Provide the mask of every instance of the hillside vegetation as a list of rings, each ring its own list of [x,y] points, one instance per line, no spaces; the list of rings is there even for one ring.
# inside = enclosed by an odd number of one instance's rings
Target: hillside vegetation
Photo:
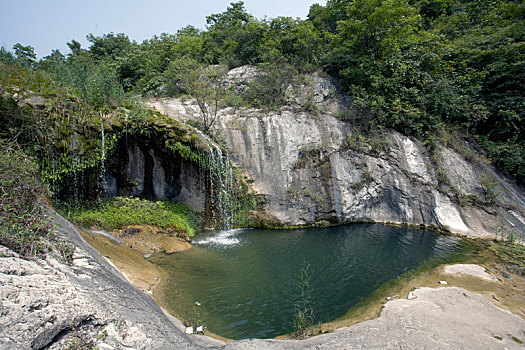
[[[156,96],[192,95],[201,101],[204,129],[209,128],[219,107],[228,105],[279,108],[287,83],[305,73],[321,70],[339,79],[341,87],[352,99],[353,105],[339,116],[355,123],[364,131],[382,128],[393,128],[424,140],[437,138],[446,144],[454,134],[474,140],[485,150],[494,164],[523,184],[525,177],[524,107],[525,61],[525,5],[520,1],[444,0],[328,0],[326,6],[312,5],[306,20],[284,17],[258,19],[247,13],[242,2],[232,3],[224,12],[208,16],[205,31],[187,25],[173,34],[164,33],[141,43],[132,42],[125,34],[88,35],[89,47],[84,49],[75,39],[68,44],[71,52],[64,54],[57,50],[37,62],[32,46],[15,45],[12,53],[3,48],[0,52],[2,98],[1,137],[26,141],[28,132],[36,132],[37,121],[12,120],[5,92],[13,88],[54,95],[58,99],[66,93],[75,98],[75,111],[109,112],[129,101],[129,95]],[[241,96],[234,96],[225,90],[210,89],[225,70],[247,64],[256,65],[265,73],[256,78]],[[21,129],[21,123],[35,126],[32,130]],[[69,103],[61,100],[55,107]]]

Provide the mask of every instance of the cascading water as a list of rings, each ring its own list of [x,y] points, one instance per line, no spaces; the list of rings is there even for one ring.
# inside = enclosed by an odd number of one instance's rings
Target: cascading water
[[[237,223],[234,213],[238,194],[234,185],[233,170],[227,154],[223,152],[219,146],[200,130],[189,124],[183,118],[174,118],[178,121],[184,124],[195,132],[204,142],[207,148],[207,153],[201,156],[198,161],[199,167],[205,171],[207,187],[207,200],[206,211],[208,226],[214,228],[229,229]]]
[[[76,201],[79,201],[80,197],[79,184],[79,173],[78,169],[80,168],[80,161],[78,153],[78,147],[79,149],[78,140],[78,135],[76,129],[76,119],[72,117],[71,122],[71,138],[70,147],[72,154],[73,183],[73,189],[74,193],[73,194]]]
[[[99,180],[101,185],[104,192],[107,192],[107,183],[106,176],[105,155],[105,138],[104,123],[103,114],[101,113],[99,117],[99,118],[101,125],[101,167],[99,176]]]
[[[213,147],[210,148],[208,155],[208,174],[210,191],[211,211],[211,222],[216,226],[227,229],[232,227],[235,223],[233,212],[234,203],[236,195],[233,183],[233,174],[231,165],[228,158],[227,154],[223,154],[222,150],[216,145],[212,143]]]

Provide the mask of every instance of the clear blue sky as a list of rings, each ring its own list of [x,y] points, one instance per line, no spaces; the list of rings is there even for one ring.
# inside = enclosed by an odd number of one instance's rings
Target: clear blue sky
[[[111,32],[124,33],[132,40],[139,42],[164,32],[172,33],[189,24],[201,29],[205,29],[205,17],[210,14],[223,12],[232,1],[222,0],[56,0],[0,0],[0,45],[10,50],[15,43],[33,46],[39,58],[48,55],[52,49],[59,49],[63,53],[69,52],[66,43],[74,39],[81,42],[83,48],[88,48],[88,43],[85,38],[87,34],[92,33],[96,36]],[[305,18],[312,3],[326,4],[326,0],[244,0],[245,7],[249,13],[258,18],[284,16]]]

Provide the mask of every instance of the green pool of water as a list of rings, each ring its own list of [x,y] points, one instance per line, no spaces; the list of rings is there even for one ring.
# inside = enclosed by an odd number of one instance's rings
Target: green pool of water
[[[161,254],[152,257],[150,261],[168,270],[169,274],[166,289],[167,301],[172,309],[183,318],[191,317],[198,301],[198,310],[206,328],[219,335],[232,339],[255,338],[270,338],[292,332],[294,304],[299,300],[299,290],[296,284],[296,278],[302,265],[308,263],[312,272],[312,297],[317,321],[325,322],[344,315],[349,309],[365,299],[382,284],[416,268],[431,259],[443,258],[458,250],[460,245],[460,238],[441,235],[425,230],[374,224],[355,224],[321,229],[281,230],[239,229],[206,233],[200,236],[194,241],[192,249],[171,255]]]

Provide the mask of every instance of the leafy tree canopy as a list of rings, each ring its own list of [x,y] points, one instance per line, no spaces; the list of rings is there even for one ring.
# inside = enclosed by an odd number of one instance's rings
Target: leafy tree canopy
[[[133,42],[124,34],[87,35],[90,47],[84,50],[75,39],[67,44],[71,52],[65,55],[56,50],[37,63],[33,47],[16,44],[12,53],[2,48],[0,52],[0,61],[5,65],[17,65],[49,74],[62,87],[74,92],[86,103],[101,109],[115,108],[122,100],[125,92],[143,95],[188,94],[195,96],[223,96],[215,73],[247,64],[258,65],[266,74],[253,83],[243,96],[251,106],[275,106],[284,102],[282,91],[292,76],[320,69],[339,79],[341,86],[354,102],[345,117],[365,129],[393,128],[422,139],[430,139],[444,130],[454,130],[482,145],[494,163],[521,182],[525,181],[525,97],[523,91],[525,84],[525,5],[519,0],[486,1],[482,0],[328,0],[325,6],[313,4],[305,20],[282,17],[259,20],[247,12],[242,1],[231,3],[224,12],[208,15],[206,29],[201,31],[189,25],[173,33],[164,33],[140,43]],[[214,98],[203,98],[205,110]]]

